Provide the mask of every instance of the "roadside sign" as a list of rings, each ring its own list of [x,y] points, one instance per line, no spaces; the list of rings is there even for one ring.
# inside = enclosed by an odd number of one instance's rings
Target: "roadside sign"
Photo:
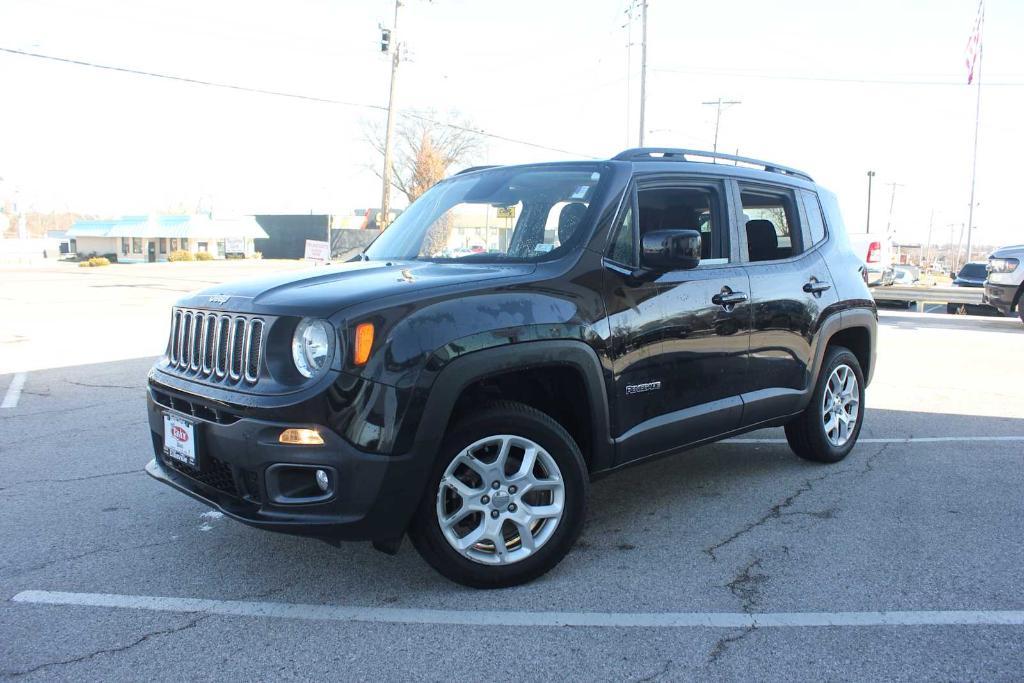
[[[245,252],[245,238],[225,238],[225,253],[239,254]]]
[[[516,206],[510,206],[506,207],[497,207],[497,218],[514,218]]]
[[[313,261],[319,264],[330,262],[330,249],[328,241],[306,240],[304,258],[308,261]]]

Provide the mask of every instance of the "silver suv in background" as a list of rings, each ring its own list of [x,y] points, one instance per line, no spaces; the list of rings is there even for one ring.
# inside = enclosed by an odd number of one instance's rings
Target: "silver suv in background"
[[[984,284],[983,301],[997,309],[1005,315],[1012,315],[1015,311],[1024,323],[1024,303],[1021,298],[1024,291],[1024,266],[1020,266],[1024,258],[1024,244],[998,249],[990,255],[987,268],[988,276]]]

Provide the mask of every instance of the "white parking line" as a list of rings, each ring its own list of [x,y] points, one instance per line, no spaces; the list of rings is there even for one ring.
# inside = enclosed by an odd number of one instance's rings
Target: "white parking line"
[[[1024,435],[1019,436],[961,436],[927,437],[883,438],[859,438],[857,443],[898,444],[954,442],[1019,442],[1024,441]],[[721,441],[721,443],[742,444],[784,444],[788,441],[783,438],[767,438],[763,439],[751,438],[734,438]]]
[[[647,613],[484,611],[439,610],[433,609],[352,607],[325,605],[232,601],[170,597],[42,591],[29,590],[18,593],[11,600],[21,603],[130,609],[178,613],[197,613],[249,617],[325,621],[472,626],[485,626],[682,628],[691,627],[720,628],[913,626],[953,625],[962,626],[996,625],[1024,626],[1024,610],[993,610],[754,613],[682,612]]]
[[[22,373],[15,374],[6,392],[3,400],[0,404],[0,408],[12,408],[16,407],[20,399],[21,393],[27,378],[27,373]]]

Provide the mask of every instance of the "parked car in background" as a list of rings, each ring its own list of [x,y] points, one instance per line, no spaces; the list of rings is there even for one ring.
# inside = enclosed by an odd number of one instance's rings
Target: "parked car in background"
[[[978,288],[984,287],[985,281],[988,274],[986,262],[977,261],[967,263],[957,272],[952,273],[953,281],[952,286]],[[991,306],[984,304],[947,303],[947,313],[965,315],[999,315],[998,311]]]
[[[893,284],[894,278],[892,259],[891,239],[884,235],[869,233],[853,233],[848,236],[851,247],[864,263],[867,275],[867,285],[872,286],[887,286]]]
[[[920,269],[915,266],[905,265],[897,265],[893,267],[893,284],[910,286],[920,282]]]
[[[1005,315],[1012,315],[1015,311],[1024,323],[1024,304],[1021,299],[1024,294],[1024,267],[1020,266],[1024,258],[1024,244],[997,249],[989,258],[987,268],[988,275],[984,285],[983,301]]]

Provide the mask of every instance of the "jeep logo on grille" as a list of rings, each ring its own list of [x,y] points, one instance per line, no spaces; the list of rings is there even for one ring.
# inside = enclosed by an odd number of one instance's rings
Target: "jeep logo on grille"
[[[221,295],[213,295],[208,298],[209,303],[218,304],[223,304],[228,302],[231,296],[227,295]]]

